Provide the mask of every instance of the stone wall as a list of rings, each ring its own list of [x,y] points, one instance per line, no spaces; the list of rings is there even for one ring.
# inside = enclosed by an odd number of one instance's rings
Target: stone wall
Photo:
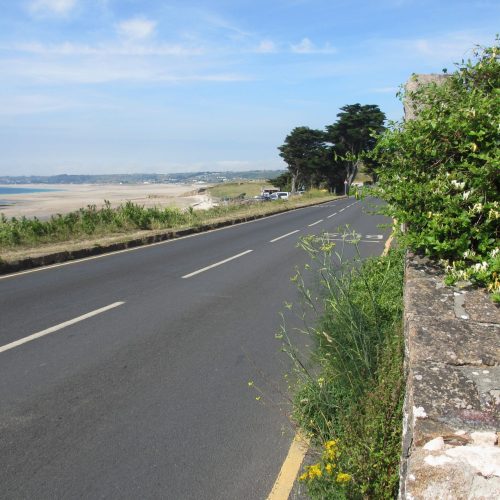
[[[426,259],[409,254],[407,259],[405,293],[405,320],[407,391],[405,399],[403,453],[401,471],[400,499],[500,499],[500,447],[498,442],[500,397],[500,309],[491,302],[485,291],[468,288],[452,288],[444,286],[442,271]]]
[[[438,85],[444,81],[449,75],[445,74],[418,74],[409,79],[405,85],[405,89],[407,94],[407,98],[404,103],[404,116],[405,120],[410,120],[415,118],[416,114],[418,114],[418,109],[411,101],[408,97],[410,97],[412,92],[415,92],[420,86],[434,83]]]

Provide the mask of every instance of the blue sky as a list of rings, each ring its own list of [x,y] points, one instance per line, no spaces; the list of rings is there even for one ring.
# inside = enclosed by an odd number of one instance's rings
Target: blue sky
[[[397,88],[413,73],[438,72],[471,55],[474,44],[492,44],[500,25],[500,2],[485,0],[227,0],[173,1],[163,0],[0,0],[0,173],[6,175],[47,175],[63,173],[110,173],[242,170],[284,167],[276,149],[295,126],[321,128],[334,122],[341,106],[355,103],[379,105],[390,119],[401,119],[402,107],[396,96]]]

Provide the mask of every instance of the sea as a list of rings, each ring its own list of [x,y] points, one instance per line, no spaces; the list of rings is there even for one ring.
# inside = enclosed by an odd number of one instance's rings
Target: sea
[[[24,194],[40,192],[46,192],[63,191],[60,189],[48,189],[42,188],[12,187],[0,186],[0,195],[19,194]],[[0,205],[4,206],[13,204],[12,201],[3,199],[0,198]]]

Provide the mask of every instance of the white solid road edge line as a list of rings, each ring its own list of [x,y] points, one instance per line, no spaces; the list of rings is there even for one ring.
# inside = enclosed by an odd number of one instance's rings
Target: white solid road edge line
[[[196,275],[216,267],[247,254],[253,251],[254,250],[248,250],[246,251],[228,258],[201,269],[198,270],[186,275],[182,276],[183,279],[189,278]]]
[[[276,213],[268,215],[262,218],[251,220],[232,225],[200,232],[153,243],[130,248],[126,248],[121,250],[107,252],[102,254],[76,259],[68,261],[16,272],[3,275],[0,275],[0,280],[17,277],[24,275],[48,270],[60,267],[76,264],[87,261],[109,257],[125,253],[147,249],[152,247],[171,243],[189,238],[199,237],[211,233],[220,231],[233,229],[247,224],[258,223],[272,218],[289,215],[294,212],[318,207],[322,205],[310,205],[293,209],[289,211]]]
[[[271,240],[270,239],[270,243],[273,243],[284,238],[294,234],[298,232],[300,232],[300,230],[299,229],[290,232],[278,237]]]
[[[0,353],[14,348],[26,343],[57,331],[69,326],[117,307],[123,305],[125,302],[120,301],[90,312],[80,316],[44,330],[23,338],[0,347]]]
[[[279,474],[271,491],[266,500],[284,500],[288,499],[296,477],[299,471],[309,446],[309,440],[303,436],[300,430],[299,430],[294,437],[287,456],[283,464]]]

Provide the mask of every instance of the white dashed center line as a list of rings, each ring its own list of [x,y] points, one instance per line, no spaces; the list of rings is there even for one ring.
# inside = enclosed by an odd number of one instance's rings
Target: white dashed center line
[[[278,237],[271,240],[270,239],[270,243],[273,243],[284,238],[285,238],[298,232],[300,232],[300,230],[295,230],[291,232],[290,232]]]
[[[338,212],[336,212],[328,216],[326,217],[329,218],[330,218],[338,214],[336,213]]]
[[[308,225],[308,227],[311,227],[316,225],[324,221],[322,220],[324,219],[321,219],[313,223]]]
[[[249,250],[215,263],[211,265],[198,270],[186,275],[182,276],[183,279],[189,278],[216,267],[245,255],[253,251],[254,250]]]
[[[125,302],[120,301],[90,312],[80,316],[44,330],[23,338],[0,347],[0,353],[14,348],[31,341],[55,332],[69,326],[117,307],[123,305]]]

